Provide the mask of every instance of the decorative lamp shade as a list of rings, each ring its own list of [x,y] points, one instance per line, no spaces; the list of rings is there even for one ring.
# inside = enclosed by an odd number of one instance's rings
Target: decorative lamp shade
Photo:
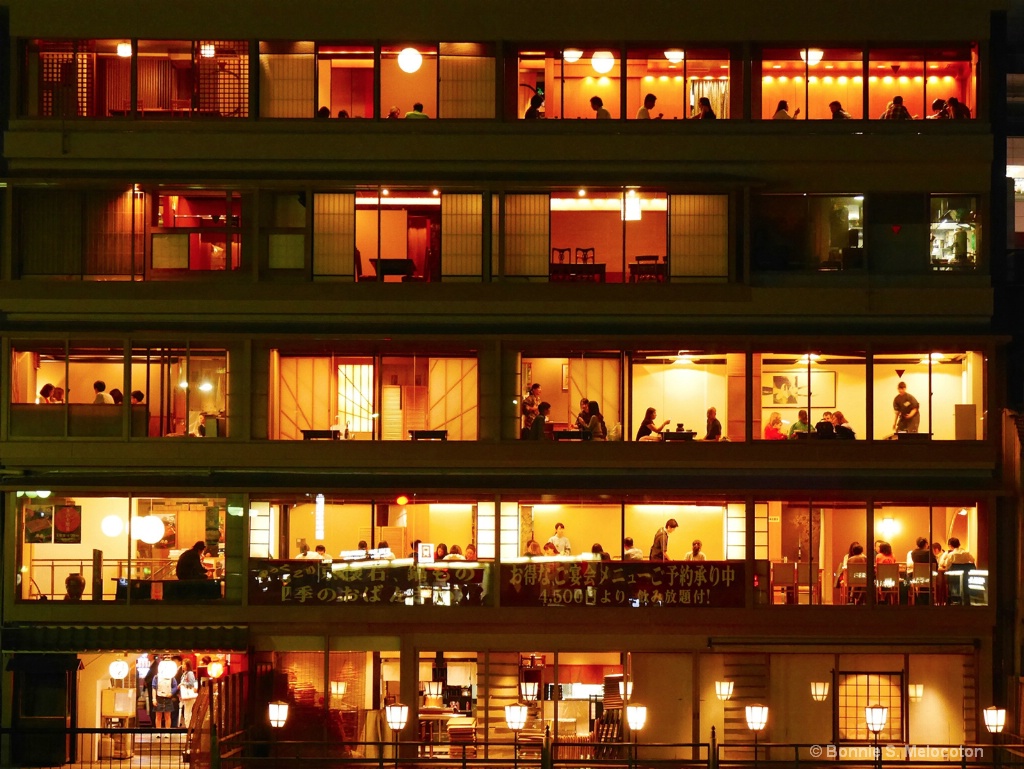
[[[615,64],[615,59],[613,54],[609,51],[597,51],[592,55],[591,62],[592,67],[598,74],[607,74],[612,70]]]
[[[996,734],[1002,732],[1004,728],[1006,719],[1006,709],[990,706],[983,711],[985,727],[992,734]]]
[[[715,687],[716,695],[719,700],[725,701],[730,699],[732,695],[734,686],[734,682],[730,681],[715,681]]]
[[[633,689],[633,681],[618,681],[619,695],[625,699],[631,698]]]
[[[583,54],[582,50],[570,48],[563,51],[563,58],[566,63],[575,63],[581,59]]]
[[[923,684],[908,684],[908,697],[911,702],[920,702],[923,697]]]
[[[108,670],[110,678],[117,680],[123,680],[128,677],[129,669],[129,664],[124,659],[119,659],[110,663]]]
[[[385,718],[388,725],[393,731],[401,731],[407,723],[409,707],[402,704],[393,704],[385,706]]]
[[[824,54],[821,49],[809,49],[801,50],[801,59],[805,61],[808,65],[813,66],[819,63],[822,59]]]
[[[767,721],[769,709],[767,706],[759,705],[751,705],[745,707],[745,714],[748,727],[751,731],[760,732],[765,728]]]
[[[224,664],[218,661],[213,661],[207,665],[207,673],[211,679],[218,679],[224,674]]]
[[[640,221],[642,218],[641,201],[635,190],[629,190],[623,200],[622,217],[622,221]]]
[[[439,681],[426,681],[428,682],[423,682],[424,694],[428,696],[439,696],[442,694],[443,682]]]
[[[525,725],[528,715],[528,707],[525,705],[514,704],[505,706],[505,715],[506,723],[509,729],[516,732],[522,729]]]
[[[139,540],[147,544],[156,544],[165,536],[165,527],[163,521],[157,516],[150,515],[138,519],[138,530],[136,533]]]
[[[888,712],[888,708],[882,706],[874,705],[865,707],[865,719],[868,729],[876,735],[884,729],[886,724]]]
[[[124,527],[124,523],[119,516],[112,514],[104,517],[101,521],[101,530],[103,534],[109,537],[116,537],[122,534]]]
[[[201,43],[200,48],[200,54],[202,58],[215,58],[216,51],[214,43],[208,42],[206,43]]]
[[[121,42],[117,44],[117,55],[122,58],[127,58],[131,57],[132,53],[132,47],[130,42]]]
[[[537,701],[539,693],[539,682],[520,682],[520,691],[522,700],[529,702],[533,702]]]
[[[279,701],[275,701],[268,704],[268,710],[270,723],[272,727],[277,728],[283,727],[287,721],[289,706],[287,702]]]
[[[646,706],[636,705],[630,705],[626,707],[627,723],[632,731],[639,731],[643,729],[646,722],[647,712]]]
[[[177,664],[173,661],[169,659],[164,659],[159,664],[157,670],[157,678],[172,678],[176,675],[178,668]]]
[[[829,681],[822,681],[820,682],[811,682],[811,695],[813,700],[819,702],[823,702],[827,700],[829,689]]]
[[[685,56],[684,51],[677,49],[669,49],[664,52],[665,57],[671,64],[679,64],[684,60]]]
[[[331,694],[334,696],[342,696],[346,694],[347,690],[347,682],[343,681],[331,681]]]
[[[408,47],[399,52],[398,59],[398,66],[404,73],[411,74],[417,72],[420,68],[422,64],[422,54],[416,49],[412,47]]]

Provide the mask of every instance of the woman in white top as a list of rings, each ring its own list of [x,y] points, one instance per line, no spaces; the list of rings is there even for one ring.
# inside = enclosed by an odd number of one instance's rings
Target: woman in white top
[[[787,100],[780,100],[775,113],[772,118],[774,120],[787,120],[794,119],[799,116],[800,112],[799,106],[791,116],[788,111],[789,107]]]

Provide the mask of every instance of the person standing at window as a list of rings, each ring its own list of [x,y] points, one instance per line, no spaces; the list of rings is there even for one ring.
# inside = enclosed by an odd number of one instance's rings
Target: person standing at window
[[[918,400],[908,392],[906,383],[902,381],[898,385],[898,393],[893,402],[893,406],[895,417],[894,432],[918,433],[920,424],[920,406]]]
[[[669,560],[667,552],[668,551],[669,537],[679,527],[675,518],[669,518],[664,527],[659,528],[656,534],[649,555],[651,561],[665,561]]]

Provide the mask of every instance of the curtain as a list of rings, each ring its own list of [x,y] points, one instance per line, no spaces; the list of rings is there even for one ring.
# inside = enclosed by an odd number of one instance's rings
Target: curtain
[[[718,119],[729,119],[729,81],[710,81],[697,79],[690,81],[690,103],[693,109],[693,114],[697,114],[696,105],[700,97],[707,97],[710,101],[713,111]]]

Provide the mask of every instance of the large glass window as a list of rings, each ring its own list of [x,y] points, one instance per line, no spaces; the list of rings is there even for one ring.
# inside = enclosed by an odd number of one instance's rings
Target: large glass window
[[[544,97],[544,113],[547,118],[583,119],[618,119],[620,115],[620,89],[622,66],[618,49],[567,47],[562,50],[534,51],[525,52],[520,55],[520,72],[525,75],[524,86],[519,88],[519,116],[524,116],[536,89],[541,89]]]
[[[385,45],[380,49],[380,116],[385,117],[407,117],[417,111],[425,118],[438,118],[438,51],[435,45],[416,44],[412,45]],[[420,110],[415,109],[416,104],[420,104]]]
[[[781,109],[791,119],[859,119],[863,117],[863,65],[861,52],[856,49],[826,49],[809,47],[797,49],[765,49],[762,56],[761,119],[784,119]]]
[[[751,259],[754,270],[811,270],[830,271],[864,268],[864,219],[863,196],[761,195],[752,199],[752,220]]]
[[[772,441],[833,438],[846,439],[865,439],[867,432],[867,404],[866,359],[864,355],[816,351],[800,353],[767,352],[754,354],[755,400],[754,438]]]
[[[542,403],[550,404],[550,412],[544,423],[544,436],[551,439],[564,440],[581,439],[580,429],[591,429],[601,440],[600,433],[604,431],[605,439],[616,440],[622,437],[622,412],[620,373],[621,362],[617,354],[597,353],[576,353],[561,357],[541,357],[523,356],[521,363],[521,377],[525,398],[533,396],[529,403],[520,403],[522,435],[531,427]],[[589,405],[585,413],[580,405],[585,399]],[[601,414],[598,424],[593,424],[597,414]]]
[[[933,271],[972,271],[977,269],[981,230],[977,199],[969,196],[957,196],[933,195],[930,200],[930,263]]]
[[[239,270],[242,260],[242,197],[238,192],[160,189],[150,196],[150,256],[149,269],[155,272],[181,271],[215,272]]]
[[[699,50],[668,47],[663,49],[633,49],[628,52],[627,101],[627,118],[674,119],[692,119],[704,113],[700,108],[700,98],[707,98],[713,113],[719,120],[730,117],[729,76],[730,66],[728,50]],[[648,96],[655,96],[653,105],[647,108]]]
[[[241,531],[228,520],[240,521],[241,507],[223,497],[166,497],[146,496],[110,497],[43,491],[17,492],[18,525],[16,594],[20,600],[200,602],[224,597],[231,531]],[[199,543],[203,544],[195,559],[196,577],[186,580],[175,576],[180,557]],[[100,569],[96,571],[97,552]]]
[[[275,351],[273,355],[279,376],[271,385],[271,438],[282,440],[315,439],[386,440],[476,440],[478,434],[477,363],[473,357],[423,356],[390,356],[381,358],[333,353],[306,355]]]
[[[322,111],[326,109],[327,117],[342,118],[374,118],[374,78],[375,48],[364,44],[318,43],[316,50],[317,116],[323,116]],[[388,116],[387,111],[382,111],[381,116]]]
[[[874,435],[875,439],[918,440],[977,440],[986,438],[986,422],[985,391],[987,380],[984,353],[977,351],[928,351],[878,354],[874,355]]]
[[[745,437],[745,354],[683,349],[676,351],[653,351],[633,354],[631,364],[631,399],[629,435],[623,436],[628,440],[698,440],[727,438],[732,441],[742,441]],[[721,436],[713,425],[715,419],[721,427]],[[652,408],[656,414],[648,416]]]
[[[907,113],[898,112],[915,119],[972,119],[976,106],[976,68],[977,54],[972,46],[952,45],[947,47],[928,49],[872,49],[870,53],[869,72],[869,114],[872,119],[894,114],[888,107],[900,96]]]
[[[131,356],[131,403],[134,435],[136,421],[145,424],[145,436],[186,436],[208,438],[227,437],[229,424],[229,380],[228,357],[224,350],[160,345],[147,346],[134,345]]]
[[[25,44],[21,113],[27,117],[50,117],[64,119],[124,116],[131,113],[131,76],[132,46],[128,41],[108,40],[29,40]]]
[[[164,119],[172,117],[245,118],[249,116],[249,58],[247,41],[208,40],[180,41],[156,40],[139,40],[137,46],[138,72],[138,99],[135,107],[138,117]]]
[[[433,282],[441,280],[441,193],[439,189],[424,189],[374,188],[358,192],[355,202],[355,275],[357,281],[372,280],[387,282]]]

